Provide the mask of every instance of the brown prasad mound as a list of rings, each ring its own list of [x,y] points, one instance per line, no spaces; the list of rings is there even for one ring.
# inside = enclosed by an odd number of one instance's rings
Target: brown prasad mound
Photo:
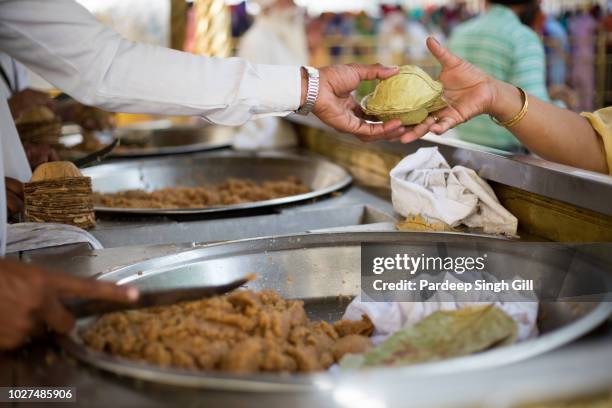
[[[275,291],[256,292],[241,290],[222,296],[168,306],[107,314],[81,333],[84,343],[93,349],[130,359],[151,363],[159,366],[198,370],[214,370],[239,373],[274,372],[310,372],[324,370],[339,360],[345,353],[363,353],[372,346],[368,337],[374,331],[371,321],[364,315],[360,321],[341,320],[331,324],[324,321],[311,321],[306,315],[302,301],[282,299]]]
[[[278,181],[267,181],[260,183],[246,179],[229,179],[219,184],[197,187],[171,187],[148,192],[141,190],[128,190],[115,193],[94,193],[94,205],[98,206],[118,208],[156,208],[165,209],[188,208],[199,208],[230,205],[267,200],[306,193],[310,191],[307,187],[294,177],[288,177],[287,179]]]

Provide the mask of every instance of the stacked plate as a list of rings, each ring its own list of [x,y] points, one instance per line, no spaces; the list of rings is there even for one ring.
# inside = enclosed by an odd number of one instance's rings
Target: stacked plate
[[[61,174],[57,178],[49,175],[53,173],[40,167],[36,170],[31,182],[24,185],[26,219],[31,222],[48,222],[68,224],[85,229],[89,229],[95,227],[95,218],[92,195],[91,178],[81,176],[80,172],[76,174],[70,172]]]
[[[26,112],[19,117],[15,122],[20,138],[23,142],[39,144],[46,144],[53,145],[58,144],[61,133],[62,122],[51,110],[43,106]]]

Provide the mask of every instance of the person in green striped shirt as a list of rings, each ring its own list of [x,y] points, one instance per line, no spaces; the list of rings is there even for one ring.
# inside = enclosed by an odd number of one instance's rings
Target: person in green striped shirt
[[[539,4],[536,0],[489,0],[487,12],[458,26],[452,34],[448,44],[449,48],[454,54],[480,68],[492,77],[502,81],[508,82],[545,101],[549,101],[545,79],[545,54],[543,46],[537,34],[528,27],[536,16]],[[510,151],[522,151],[522,145],[508,130],[495,124],[489,116],[481,115],[457,127],[456,131],[460,139],[479,144]]]

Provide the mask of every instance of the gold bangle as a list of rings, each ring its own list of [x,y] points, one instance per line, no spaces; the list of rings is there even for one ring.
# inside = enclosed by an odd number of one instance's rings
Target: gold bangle
[[[513,126],[523,119],[526,114],[528,110],[529,102],[527,93],[521,88],[517,87],[520,92],[522,96],[523,101],[523,105],[520,111],[512,118],[506,121],[500,121],[494,117],[490,115],[493,122],[500,126],[508,128]]]

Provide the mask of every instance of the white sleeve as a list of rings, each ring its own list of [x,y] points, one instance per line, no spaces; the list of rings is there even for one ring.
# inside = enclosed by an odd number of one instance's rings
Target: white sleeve
[[[112,111],[158,114],[185,115],[200,115],[212,122],[227,125],[237,125],[260,116],[288,114],[299,107],[301,89],[300,69],[296,66],[266,65],[253,65],[240,58],[221,59],[198,56],[165,48],[131,42],[97,21],[87,10],[72,0],[0,0],[0,49],[26,65],[55,86],[85,104],[97,106]]]

